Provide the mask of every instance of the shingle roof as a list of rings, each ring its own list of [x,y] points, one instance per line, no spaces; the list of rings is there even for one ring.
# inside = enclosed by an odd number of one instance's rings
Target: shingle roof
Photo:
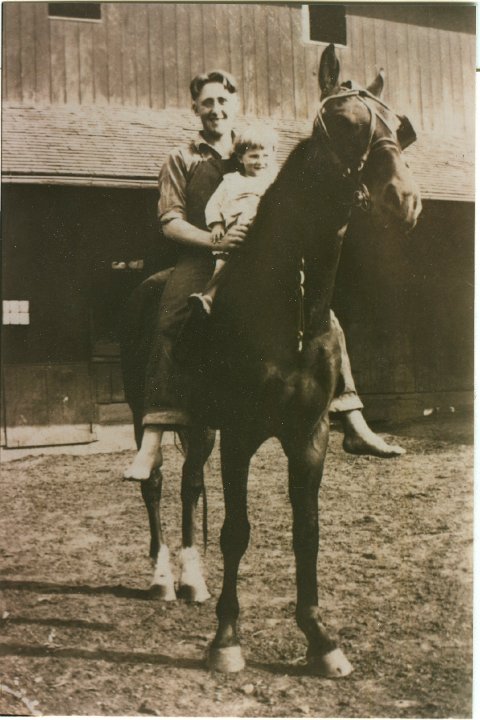
[[[3,104],[2,149],[2,174],[4,182],[42,182],[47,183],[134,187],[149,187],[156,184],[158,171],[169,150],[194,136],[199,122],[190,111],[175,109],[158,111],[147,109],[106,106],[32,106]],[[474,201],[474,160],[473,143],[467,139],[419,133],[418,141],[406,151],[406,156],[425,199]],[[311,122],[280,119],[270,120],[279,134],[279,160],[283,161],[297,141],[311,133]],[[248,118],[241,118],[238,124],[240,128]]]

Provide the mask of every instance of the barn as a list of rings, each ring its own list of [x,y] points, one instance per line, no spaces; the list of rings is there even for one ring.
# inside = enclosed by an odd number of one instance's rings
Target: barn
[[[156,221],[157,175],[169,149],[190,137],[196,128],[187,88],[193,74],[220,66],[237,76],[242,87],[240,124],[252,117],[264,118],[275,126],[280,136],[280,160],[310,129],[318,98],[316,77],[320,55],[327,43],[335,42],[344,78],[367,84],[381,66],[386,72],[385,102],[411,118],[419,141],[407,150],[408,160],[422,191],[424,210],[418,226],[408,238],[391,237],[371,227],[368,218],[354,215],[339,272],[335,306],[346,333],[355,377],[370,421],[418,416],[427,408],[461,408],[473,405],[474,142],[475,6],[466,4],[354,3],[348,4],[242,3],[8,2],[3,4],[3,159],[2,168],[3,292],[2,441],[7,447],[92,442],[98,425],[129,423],[119,365],[118,331],[123,304],[133,288],[146,276],[171,262],[170,249],[161,243]]]

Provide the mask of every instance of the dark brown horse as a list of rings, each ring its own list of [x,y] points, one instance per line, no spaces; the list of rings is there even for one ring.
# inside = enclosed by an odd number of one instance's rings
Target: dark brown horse
[[[317,587],[317,558],[319,543],[318,495],[328,441],[328,409],[337,385],[340,355],[336,333],[330,322],[330,306],[343,238],[353,204],[368,208],[385,225],[393,224],[405,231],[414,227],[421,208],[418,192],[400,154],[404,146],[415,138],[407,120],[401,119],[378,98],[384,83],[381,76],[365,91],[338,84],[339,64],[332,45],[323,52],[320,67],[321,102],[310,138],[297,145],[262,201],[243,247],[227,264],[214,306],[207,339],[208,356],[202,369],[210,378],[207,391],[203,382],[196,412],[204,425],[221,429],[221,459],[225,504],[225,518],[221,534],[224,569],[223,588],[217,605],[218,629],[209,654],[209,667],[228,672],[240,670],[244,663],[237,633],[238,614],[237,579],[240,561],[248,545],[247,484],[250,459],[261,444],[271,436],[279,438],[288,460],[290,497],[293,513],[293,544],[296,562],[297,597],[296,620],[308,640],[308,658],[319,674],[331,677],[347,675],[352,668],[321,623]],[[197,464],[192,483],[184,474],[184,517],[191,521],[200,490],[201,467]],[[206,453],[197,453],[197,462],[203,463]],[[157,512],[147,501],[150,517]]]

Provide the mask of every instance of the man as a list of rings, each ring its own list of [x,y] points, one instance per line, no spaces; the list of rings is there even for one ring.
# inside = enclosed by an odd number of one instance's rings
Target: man
[[[193,110],[201,122],[202,128],[197,138],[185,147],[173,151],[162,168],[159,178],[159,217],[164,235],[177,243],[179,250],[179,259],[167,281],[162,295],[157,327],[145,378],[143,418],[143,435],[140,449],[124,475],[127,480],[147,480],[152,470],[162,464],[161,441],[164,430],[181,428],[190,424],[188,378],[172,360],[175,341],[188,313],[187,304],[188,297],[203,290],[213,271],[212,249],[230,251],[237,249],[244,240],[247,228],[233,225],[218,244],[212,245],[211,235],[206,228],[204,213],[206,203],[225,173],[237,169],[232,152],[234,125],[238,110],[238,97],[235,79],[223,70],[195,76],[190,85]],[[348,452],[386,457],[393,457],[404,453],[403,448],[388,444],[369,428],[361,412],[363,406],[356,392],[342,330],[332,313],[332,321],[336,324],[342,349],[342,364],[343,392],[334,401],[330,410],[339,413],[344,430],[344,448]]]

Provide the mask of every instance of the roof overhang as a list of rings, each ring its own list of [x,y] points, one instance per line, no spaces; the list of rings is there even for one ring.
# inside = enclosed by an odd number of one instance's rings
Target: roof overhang
[[[190,111],[176,109],[159,110],[106,106],[73,106],[61,105],[33,106],[4,104],[2,116],[2,181],[8,183],[27,183],[53,185],[132,188],[151,188],[156,186],[159,169],[171,149],[191,139],[197,131],[198,120]],[[473,139],[436,135],[419,131],[417,142],[405,152],[424,199],[474,201],[475,196]],[[311,121],[269,117],[279,136],[279,162],[283,161],[297,142],[311,132]],[[238,125],[242,126],[250,118],[240,118]]]
[[[10,184],[32,184],[56,186],[103,187],[141,189],[157,187],[157,180],[150,178],[137,179],[133,178],[121,178],[105,176],[74,175],[63,175],[17,174],[12,174],[2,173],[2,182]]]

